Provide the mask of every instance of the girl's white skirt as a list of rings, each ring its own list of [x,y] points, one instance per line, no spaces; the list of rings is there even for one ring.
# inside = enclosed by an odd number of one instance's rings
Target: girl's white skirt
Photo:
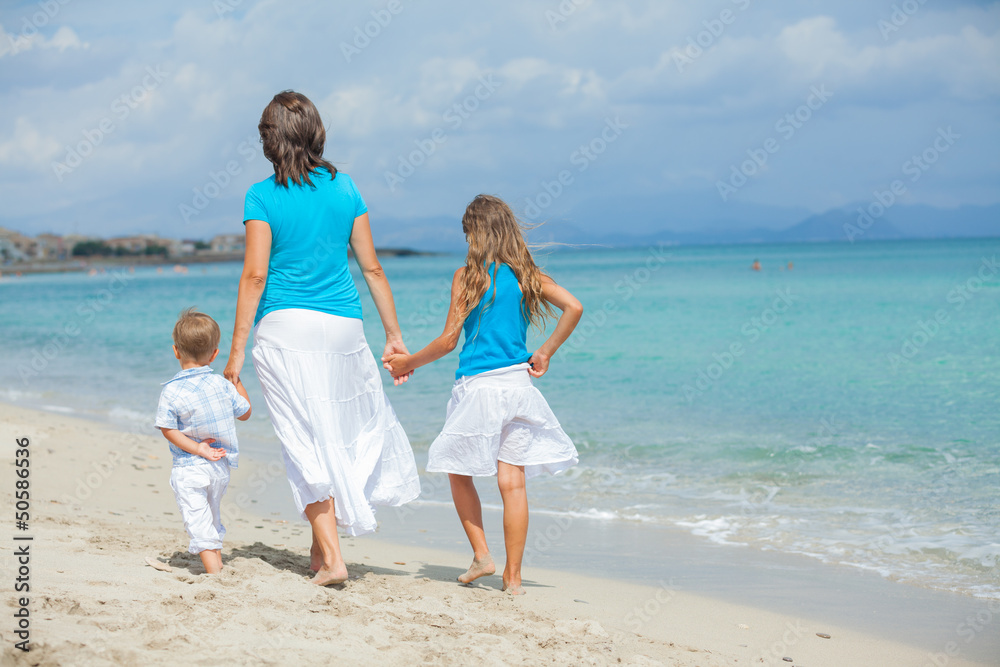
[[[376,526],[373,505],[398,506],[418,498],[420,485],[412,450],[383,388],[379,369],[364,337],[362,321],[305,309],[281,309],[267,314],[255,328],[253,359],[274,428],[281,443],[288,478],[298,510],[303,513],[307,505],[333,497],[337,522],[351,536],[375,531]]]
[[[546,472],[556,474],[578,463],[578,452],[527,372],[529,365],[525,363],[458,379],[455,383],[447,409],[446,422],[441,433],[431,445],[426,470],[472,476],[491,476],[497,474],[497,461],[524,467],[526,478]]]

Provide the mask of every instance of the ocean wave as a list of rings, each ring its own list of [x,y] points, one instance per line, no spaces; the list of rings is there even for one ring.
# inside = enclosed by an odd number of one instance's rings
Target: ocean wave
[[[701,514],[675,519],[672,524],[694,535],[726,547],[738,546],[805,556],[830,564],[874,572],[883,577],[908,584],[988,598],[1000,597],[1000,583],[996,580],[1000,563],[1000,545],[984,534],[959,528],[947,529],[931,523],[919,524],[902,512],[852,508],[854,517],[832,520],[836,513],[828,512],[810,516],[794,516],[782,513],[761,513],[750,516],[731,514]],[[876,522],[873,517],[891,515],[900,521],[896,524]],[[868,524],[868,530],[859,529],[862,524]],[[857,520],[867,514],[869,521]]]

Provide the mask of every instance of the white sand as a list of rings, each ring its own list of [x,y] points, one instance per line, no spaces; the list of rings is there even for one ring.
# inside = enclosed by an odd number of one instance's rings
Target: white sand
[[[465,664],[802,665],[807,667],[859,665],[932,665],[929,652],[843,629],[671,590],[532,568],[526,572],[528,595],[516,599],[499,592],[499,576],[485,578],[481,586],[463,587],[453,581],[468,565],[472,557],[362,538],[342,541],[352,578],[342,586],[321,589],[308,583],[309,525],[267,518],[268,509],[251,502],[267,484],[286,484],[282,476],[243,457],[225,504],[228,515],[223,575],[203,575],[199,558],[186,553],[187,539],[169,486],[170,458],[166,442],[150,428],[147,435],[126,434],[101,424],[0,404],[0,436],[4,445],[7,506],[12,510],[14,440],[30,437],[32,510],[31,534],[31,653],[16,650],[12,613],[16,609],[14,543],[13,510],[0,547],[8,612],[0,626],[0,656],[4,665],[345,664]],[[147,556],[168,562],[173,571],[160,572],[145,563]],[[948,666],[975,664],[949,657]]]

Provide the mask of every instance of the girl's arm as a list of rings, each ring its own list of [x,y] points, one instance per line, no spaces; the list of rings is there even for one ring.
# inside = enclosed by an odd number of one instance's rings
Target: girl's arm
[[[424,348],[413,355],[405,354],[396,354],[387,356],[383,361],[385,366],[394,377],[400,375],[410,373],[416,368],[430,363],[446,355],[456,348],[464,321],[461,314],[461,306],[459,299],[465,267],[460,267],[454,274],[451,292],[451,301],[448,314],[443,333]]]
[[[244,265],[239,284],[236,314],[230,353],[223,375],[237,386],[244,361],[246,345],[256,311],[266,283],[272,239],[270,224],[260,220],[246,220],[246,244]]]
[[[383,363],[392,354],[408,354],[408,350],[403,342],[390,285],[376,254],[368,214],[365,213],[355,219],[350,239],[350,246],[367,285],[386,333],[386,345],[382,359]],[[409,375],[394,375],[394,384],[398,385],[407,382]]]
[[[562,312],[554,330],[547,340],[535,351],[530,360],[531,366],[529,373],[534,377],[541,377],[547,371],[550,359],[558,349],[568,338],[578,323],[582,315],[583,308],[579,301],[567,290],[559,286],[549,276],[541,275],[544,299]]]
[[[216,461],[226,456],[226,451],[221,448],[216,448],[210,447],[210,443],[216,442],[213,438],[209,438],[203,441],[198,442],[190,438],[177,429],[171,429],[161,428],[161,431],[166,439],[173,444],[184,451],[207,459],[211,461]]]

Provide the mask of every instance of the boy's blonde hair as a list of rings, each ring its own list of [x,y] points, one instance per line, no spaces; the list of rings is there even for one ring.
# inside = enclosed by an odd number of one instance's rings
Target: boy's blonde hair
[[[172,337],[178,353],[183,357],[193,360],[200,361],[209,357],[218,347],[221,336],[219,325],[208,315],[197,311],[193,308],[188,308],[181,313],[174,327]]]

